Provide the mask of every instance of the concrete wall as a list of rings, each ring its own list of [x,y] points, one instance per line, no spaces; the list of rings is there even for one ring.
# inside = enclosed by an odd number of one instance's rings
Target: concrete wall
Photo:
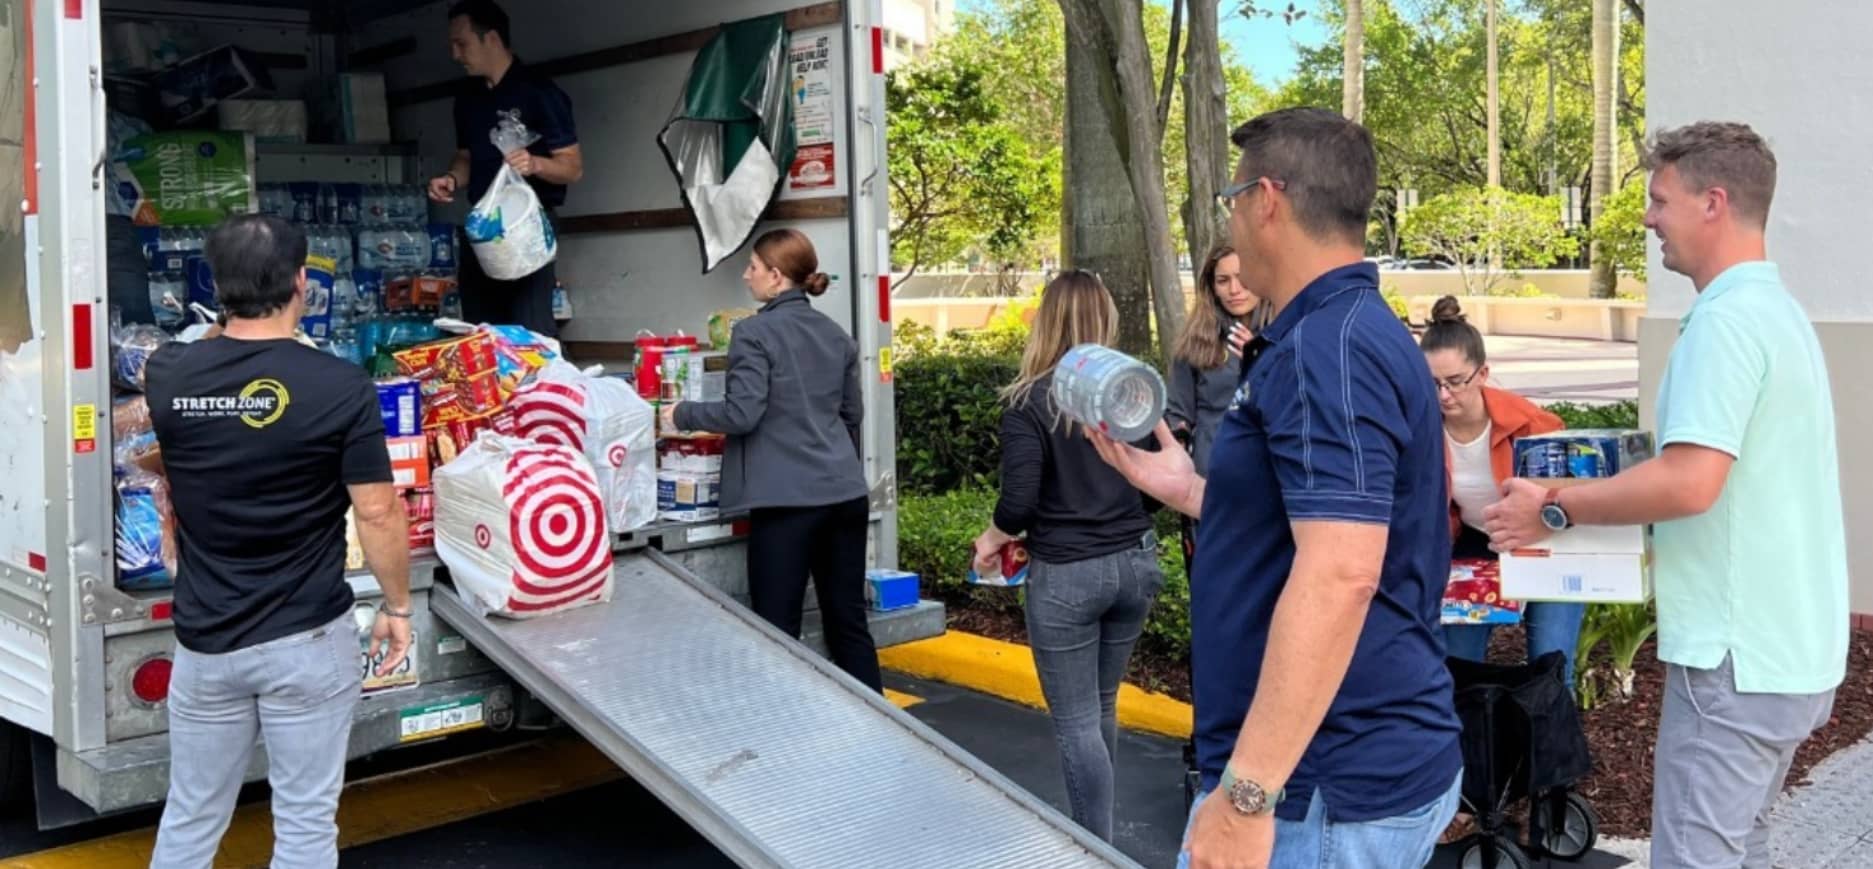
[[[1786,282],[1814,321],[1828,360],[1834,393],[1855,613],[1873,614],[1873,506],[1873,454],[1862,448],[1873,422],[1873,294],[1865,288],[1865,196],[1873,176],[1865,157],[1865,143],[1873,137],[1873,65],[1865,61],[1864,34],[1873,31],[1873,4],[1796,0],[1769,9],[1754,0],[1706,0],[1698,3],[1652,4],[1647,29],[1647,127],[1653,131],[1703,119],[1746,121],[1768,139],[1778,158],[1779,178],[1769,232],[1770,256],[1781,265]],[[1651,244],[1649,313],[1641,328],[1641,398],[1647,420],[1678,317],[1690,307],[1696,293],[1689,282],[1662,269],[1655,239]],[[1801,46],[1796,56],[1764,46]]]
[[[988,294],[997,284],[998,276],[992,273],[932,273],[915,275],[902,283],[897,292],[900,299],[950,297]],[[1420,295],[1432,296],[1453,295],[1461,297],[1466,294],[1461,277],[1454,271],[1386,270],[1381,272],[1381,285],[1407,296]],[[1532,270],[1522,272],[1520,278],[1504,277],[1498,286],[1518,288],[1524,284],[1533,284],[1544,292],[1563,298],[1588,299],[1589,272],[1582,270]],[[1621,294],[1638,295],[1645,293],[1645,283],[1629,275],[1621,275],[1617,288]],[[1046,276],[1038,273],[1023,273],[1016,278],[1018,287],[1024,291],[1035,291],[1045,283]],[[1188,271],[1182,275],[1187,293],[1192,285],[1193,277]]]

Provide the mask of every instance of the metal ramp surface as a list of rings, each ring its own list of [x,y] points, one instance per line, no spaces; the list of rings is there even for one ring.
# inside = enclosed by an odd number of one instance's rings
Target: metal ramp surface
[[[1130,867],[1136,864],[976,759],[656,552],[618,555],[613,601],[534,620],[487,619],[474,614],[451,590],[433,589],[431,609],[740,865],[752,867],[1023,867]]]

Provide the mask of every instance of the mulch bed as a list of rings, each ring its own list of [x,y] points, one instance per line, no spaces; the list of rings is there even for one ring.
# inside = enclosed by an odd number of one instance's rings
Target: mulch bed
[[[1582,712],[1583,724],[1594,756],[1595,771],[1576,788],[1587,798],[1601,818],[1602,835],[1632,838],[1649,836],[1652,783],[1652,760],[1665,668],[1655,657],[1655,644],[1649,641],[1636,656],[1633,698],[1624,701],[1603,695],[1596,707]],[[1806,782],[1808,772],[1823,759],[1864,739],[1873,729],[1873,630],[1856,630],[1852,633],[1846,682],[1838,689],[1831,720],[1799,748],[1786,785],[1792,787]],[[1028,639],[1021,612],[967,597],[966,593],[946,602],[952,629],[1025,645]],[[1143,646],[1133,655],[1128,682],[1189,702],[1191,697],[1188,664],[1181,656]],[[1491,660],[1516,661],[1525,647],[1520,627],[1497,630],[1490,647]],[[1606,649],[1602,646],[1588,665],[1605,665]]]

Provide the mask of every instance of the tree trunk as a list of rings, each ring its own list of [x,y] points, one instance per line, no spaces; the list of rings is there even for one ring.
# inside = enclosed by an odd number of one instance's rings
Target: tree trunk
[[[1345,0],[1345,29],[1343,47],[1343,115],[1357,123],[1363,123],[1364,93],[1364,0]]]
[[[1492,188],[1501,186],[1500,164],[1499,81],[1497,8],[1499,0],[1486,0],[1486,86],[1487,138],[1487,185]]]
[[[1220,60],[1218,0],[1189,0],[1184,87],[1185,128],[1188,197],[1181,210],[1192,264],[1200,263],[1216,245],[1232,243],[1213,203],[1222,184],[1230,177],[1226,91]]]
[[[1066,119],[1064,135],[1062,266],[1097,272],[1113,295],[1119,312],[1118,347],[1134,356],[1148,353],[1152,342],[1150,327],[1151,299],[1143,225],[1108,117],[1106,102],[1118,99],[1106,58],[1071,38],[1066,42]]]
[[[1119,150],[1145,230],[1145,249],[1152,290],[1152,304],[1158,336],[1167,343],[1180,333],[1185,314],[1185,301],[1170,229],[1163,172],[1161,134],[1155,118],[1155,92],[1149,48],[1144,35],[1141,4],[1135,0],[1060,0],[1067,27],[1068,43],[1079,42],[1106,65],[1116,86],[1116,100],[1105,104],[1114,134],[1121,134]]]
[[[1604,208],[1604,201],[1612,186],[1616,122],[1614,98],[1618,17],[1615,0],[1592,0],[1592,72],[1593,86],[1592,153],[1589,196],[1590,227],[1597,227]],[[1616,291],[1616,275],[1611,257],[1598,240],[1590,242],[1589,255],[1591,264],[1590,295],[1595,298],[1614,298]]]

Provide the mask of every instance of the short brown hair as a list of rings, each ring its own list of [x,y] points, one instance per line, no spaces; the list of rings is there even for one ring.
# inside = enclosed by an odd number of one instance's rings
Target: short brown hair
[[[1697,190],[1724,189],[1735,214],[1763,225],[1766,221],[1776,186],[1777,160],[1766,143],[1748,124],[1705,121],[1658,132],[1644,162],[1647,170],[1656,171],[1668,165],[1675,166],[1686,185]]]
[[[810,239],[797,230],[788,228],[769,231],[758,238],[753,246],[755,254],[767,265],[777,270],[796,286],[815,296],[823,294],[829,286],[830,278],[820,271],[816,251]]]
[[[1263,114],[1239,126],[1230,137],[1242,152],[1240,165],[1249,177],[1265,176],[1281,180],[1301,227],[1318,240],[1336,239],[1364,245],[1370,212],[1377,191],[1377,164],[1372,137],[1364,127],[1328,109],[1296,107]]]

